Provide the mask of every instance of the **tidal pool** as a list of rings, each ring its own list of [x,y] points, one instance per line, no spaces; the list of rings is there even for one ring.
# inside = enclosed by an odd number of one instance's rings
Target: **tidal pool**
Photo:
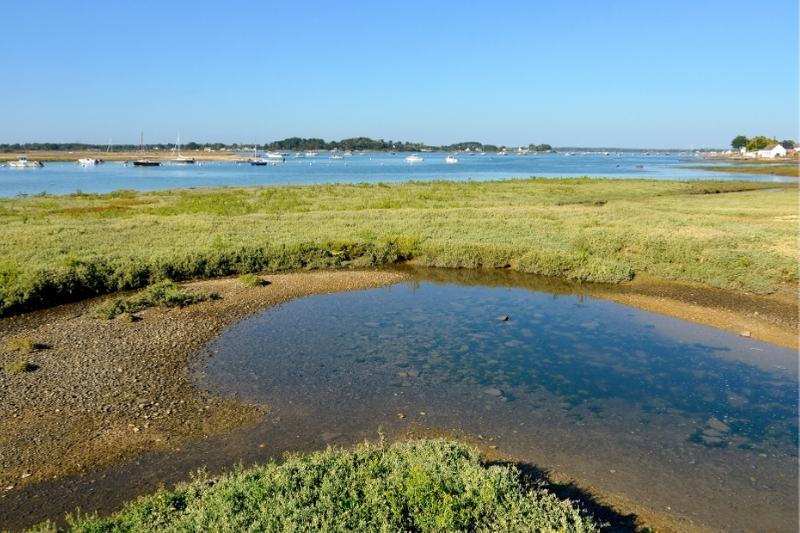
[[[582,295],[580,288],[550,283],[538,291],[532,277],[418,272],[413,282],[378,289],[309,297],[265,311],[230,328],[212,344],[197,378],[205,388],[271,406],[272,432],[281,431],[274,421],[291,420],[292,430],[315,435],[320,442],[346,443],[382,428],[390,432],[403,425],[415,425],[469,437],[526,462],[561,471],[602,491],[639,503],[644,507],[719,529],[792,530],[797,526],[797,362],[795,352],[737,335]],[[523,278],[529,287],[514,287]]]
[[[269,413],[262,422],[169,451],[146,454],[104,470],[38,484],[3,494],[0,523],[17,528],[81,507],[85,511],[110,512],[137,495],[186,479],[190,471],[205,467],[211,474],[280,456],[284,451],[306,451],[386,436],[449,435],[467,439],[511,459],[568,476],[593,491],[635,510],[668,515],[679,531],[700,527],[728,531],[797,531],[798,502],[798,361],[793,351],[729,333],[592,297],[590,288],[504,271],[412,270],[412,281],[384,288],[309,297],[268,309],[232,326],[207,346],[189,373],[199,387],[269,407]]]

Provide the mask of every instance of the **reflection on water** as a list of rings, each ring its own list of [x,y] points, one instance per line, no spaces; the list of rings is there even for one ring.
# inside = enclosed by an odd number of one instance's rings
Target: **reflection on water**
[[[373,428],[396,416],[491,441],[524,460],[537,460],[581,473],[600,484],[656,505],[677,499],[675,492],[691,481],[700,493],[679,496],[685,516],[728,514],[731,497],[749,517],[761,504],[763,490],[769,490],[775,528],[781,529],[796,510],[797,483],[792,474],[797,466],[797,369],[744,363],[764,352],[792,362],[793,352],[705,327],[655,315],[617,304],[567,293],[563,287],[548,293],[520,288],[431,282],[424,279],[387,288],[306,298],[272,309],[232,327],[208,348],[212,356],[199,380],[208,388],[272,406],[279,415],[304,420],[307,428],[318,424],[324,441],[334,441],[349,428]],[[673,479],[674,487],[651,488],[653,476]],[[693,497],[710,510],[691,509]],[[607,476],[618,470],[628,470],[626,475]]]

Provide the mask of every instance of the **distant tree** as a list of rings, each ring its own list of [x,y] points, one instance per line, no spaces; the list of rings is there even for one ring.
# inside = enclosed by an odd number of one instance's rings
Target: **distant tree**
[[[748,141],[746,146],[748,151],[755,151],[760,150],[777,141],[764,136],[756,136]]]
[[[528,147],[529,150],[532,151],[540,152],[544,152],[552,150],[552,146],[548,144],[540,144],[536,145],[531,143]]]
[[[738,135],[732,140],[731,145],[734,150],[739,150],[742,148],[747,146],[748,142],[748,138],[743,135]]]
[[[784,140],[779,143],[786,149],[791,149],[795,148],[796,144],[793,140]]]

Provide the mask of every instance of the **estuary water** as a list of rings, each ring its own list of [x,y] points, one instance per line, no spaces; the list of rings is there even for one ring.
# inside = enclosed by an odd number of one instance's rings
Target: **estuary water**
[[[563,153],[544,153],[500,156],[491,154],[477,155],[458,154],[459,164],[445,164],[445,153],[423,153],[421,162],[411,164],[405,161],[406,153],[359,153],[333,161],[326,152],[314,157],[295,158],[288,156],[285,163],[258,167],[230,162],[204,162],[193,165],[171,165],[166,163],[158,167],[136,167],[117,162],[111,162],[84,168],[73,162],[47,162],[43,168],[19,169],[0,167],[0,197],[42,193],[65,194],[76,192],[101,193],[122,189],[149,190],[196,187],[371,182],[400,182],[412,180],[490,180],[536,176],[545,177],[573,177],[577,176],[690,180],[702,179],[786,181],[792,178],[758,175],[731,174],[724,164],[718,164],[720,172],[681,168],[685,166],[715,164],[689,154],[671,153],[613,152],[606,155],[602,152],[575,152],[570,155]]]

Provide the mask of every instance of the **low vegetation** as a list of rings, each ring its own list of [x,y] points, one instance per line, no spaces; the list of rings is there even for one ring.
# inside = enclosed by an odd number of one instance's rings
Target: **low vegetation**
[[[800,165],[796,163],[790,164],[771,163],[769,164],[757,164],[753,165],[737,164],[733,164],[729,166],[706,165],[687,167],[694,169],[712,171],[721,171],[734,173],[751,174],[800,177]]]
[[[260,276],[250,273],[252,274],[245,274],[238,277],[239,281],[245,285],[253,287],[264,286],[268,285],[269,281],[266,280]]]
[[[112,319],[120,315],[125,321],[131,322],[136,320],[134,313],[150,307],[183,307],[218,297],[215,293],[199,291],[187,291],[172,281],[166,280],[154,284],[134,295],[112,299],[95,308],[95,315],[100,318]]]
[[[361,531],[492,531],[586,532],[599,530],[598,525],[591,517],[583,515],[568,501],[560,500],[542,488],[524,486],[515,469],[505,466],[484,466],[475,450],[460,444],[443,441],[413,441],[388,447],[381,445],[362,445],[350,452],[332,450],[288,457],[282,464],[273,463],[231,473],[212,479],[202,477],[171,490],[163,490],[129,504],[111,517],[81,516],[68,518],[69,527],[76,532],[116,531],[321,531],[338,532]],[[33,529],[40,532],[56,530],[49,524]]]
[[[11,361],[4,364],[4,369],[6,373],[13,374],[22,374],[26,372],[31,372],[37,369],[39,367],[32,363],[25,361]]]
[[[6,341],[5,346],[7,351],[21,354],[25,354],[33,352],[44,347],[41,344],[28,337],[22,338],[11,338]]]
[[[593,282],[622,283],[641,271],[668,279],[688,280],[718,287],[765,292],[797,279],[797,184],[709,181],[698,182],[586,179],[523,179],[492,182],[413,182],[398,184],[353,184],[200,189],[152,192],[120,191],[108,194],[41,195],[0,200],[0,316],[99,294],[144,287],[160,281],[299,269],[376,266],[411,260],[431,266],[475,268],[503,268]],[[124,302],[115,313],[133,311]]]

